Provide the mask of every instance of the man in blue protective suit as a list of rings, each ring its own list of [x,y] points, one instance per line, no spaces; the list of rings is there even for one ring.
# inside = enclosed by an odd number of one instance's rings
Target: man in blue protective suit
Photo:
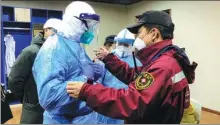
[[[116,40],[116,48],[111,52],[114,53],[120,59],[125,62],[129,64],[130,67],[134,67],[134,59],[132,55],[132,45],[135,39],[134,34],[130,33],[131,32],[126,29],[123,29],[114,39],[115,42]],[[124,88],[128,88],[128,85],[125,84],[119,80],[106,69],[105,68],[102,76],[98,81],[98,83],[102,83],[104,86],[112,88],[120,89]],[[124,120],[115,119],[99,114],[98,113],[97,119],[99,124],[123,124],[124,122]],[[135,58],[137,65],[138,66],[142,66],[141,62],[136,58]],[[103,63],[102,63],[103,65],[105,64]]]
[[[48,37],[45,43],[40,50],[37,56],[32,69],[35,80],[36,81],[39,98],[40,105],[45,109],[44,116],[43,124],[80,124],[89,123],[93,124],[97,123],[96,116],[97,118],[97,113],[93,112],[89,107],[87,107],[85,102],[70,97],[66,91],[66,86],[68,81],[81,81],[88,82],[92,84],[99,79],[101,75],[100,71],[103,71],[100,66],[92,62],[91,60],[85,52],[84,48],[80,44],[82,43],[87,44],[91,43],[95,36],[96,30],[99,23],[99,16],[95,14],[94,9],[88,4],[84,2],[76,1],[68,5],[65,11],[61,25],[58,29],[58,33]]]

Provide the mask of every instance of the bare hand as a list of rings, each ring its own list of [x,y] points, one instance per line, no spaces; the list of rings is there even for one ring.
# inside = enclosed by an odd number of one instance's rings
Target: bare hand
[[[93,50],[95,53],[98,59],[102,60],[103,59],[110,53],[106,48],[102,47],[101,47],[97,50]]]
[[[67,85],[66,90],[67,88],[67,92],[70,96],[74,98],[78,98],[79,96],[79,94],[84,83],[85,82],[70,81],[72,82],[68,82]]]

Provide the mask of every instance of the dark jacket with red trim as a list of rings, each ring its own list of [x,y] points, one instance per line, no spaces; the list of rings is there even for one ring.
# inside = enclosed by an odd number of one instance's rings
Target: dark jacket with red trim
[[[122,119],[126,120],[126,123],[137,123],[141,124],[146,123],[164,123],[162,124],[171,123],[180,123],[183,115],[184,109],[188,107],[190,102],[190,96],[189,91],[188,82],[185,76],[181,67],[177,61],[173,56],[175,52],[174,50],[170,50],[164,53],[158,58],[155,61],[151,62],[152,58],[160,51],[165,47],[172,45],[172,40],[166,40],[152,45],[143,49],[138,52],[138,56],[144,67],[137,67],[141,73],[135,80],[135,69],[129,67],[129,65],[124,62],[120,61],[117,57],[111,54],[104,58],[103,61],[105,64],[107,69],[120,80],[129,86],[128,90],[122,89],[117,90],[113,88],[107,88],[100,84],[93,85],[89,84],[84,84],[82,88],[80,93],[79,98],[87,102],[88,106],[100,113],[113,118]]]

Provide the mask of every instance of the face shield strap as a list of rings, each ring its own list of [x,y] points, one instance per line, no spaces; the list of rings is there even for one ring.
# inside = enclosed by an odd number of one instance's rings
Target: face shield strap
[[[52,28],[48,28],[51,30],[55,33],[57,33],[57,30],[51,27]]]
[[[92,26],[95,26],[96,22],[98,24],[100,20],[100,19],[99,15],[86,13],[81,13],[79,16],[79,18],[86,21],[87,22],[88,30],[92,30],[92,32],[94,27]]]
[[[134,43],[134,39],[130,39],[120,38],[116,37],[115,40],[116,41],[119,43],[132,45]]]
[[[100,16],[95,14],[83,13],[82,13],[78,16],[80,17],[74,16],[75,17],[84,23],[87,29],[89,30],[89,26],[86,20],[93,20],[99,22],[100,20]]]
[[[85,20],[94,20],[98,22],[100,21],[100,16],[95,14],[83,13],[82,12],[79,16],[80,19]]]
[[[87,29],[89,29],[88,25],[86,21],[87,20],[84,20],[80,18],[77,17],[77,16],[73,16],[78,19],[84,23]]]

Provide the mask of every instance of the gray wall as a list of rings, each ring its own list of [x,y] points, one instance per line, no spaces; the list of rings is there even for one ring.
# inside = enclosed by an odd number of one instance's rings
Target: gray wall
[[[89,2],[93,7],[95,9],[96,13],[100,15],[101,19],[100,25],[99,26],[99,30],[98,45],[100,46],[104,43],[105,37],[111,34],[117,34],[123,28],[127,26],[127,9],[126,7],[121,5],[105,4],[93,2]],[[2,5],[12,6],[17,7],[32,8],[49,9],[56,10],[60,10],[64,11],[66,6],[70,3],[72,2],[70,1],[54,1],[56,2],[48,1],[6,1],[2,1]],[[90,57],[94,57],[91,47],[96,48],[97,45],[93,44],[95,45],[91,45],[90,48],[86,47],[86,49]]]
[[[97,13],[100,14],[101,18],[100,30],[99,45],[103,44],[104,38],[108,35],[112,34],[116,34],[123,28],[129,24],[133,24],[135,21],[134,16],[148,10],[156,9],[157,10],[172,9],[171,15],[175,24],[175,36],[174,43],[186,47],[187,52],[192,60],[194,60],[199,63],[199,65],[196,71],[196,80],[194,84],[190,85],[192,96],[195,99],[201,102],[203,106],[216,110],[220,111],[220,101],[217,95],[220,95],[219,87],[220,89],[219,78],[218,74],[220,70],[220,60],[219,56],[220,50],[219,48],[220,44],[218,36],[220,35],[220,2],[218,1],[143,1],[143,2],[128,6],[113,5],[109,4],[91,3]],[[2,5],[6,5],[22,7],[65,10],[64,9],[71,1],[59,2],[27,1],[1,1]],[[89,48],[89,54],[93,51]]]

